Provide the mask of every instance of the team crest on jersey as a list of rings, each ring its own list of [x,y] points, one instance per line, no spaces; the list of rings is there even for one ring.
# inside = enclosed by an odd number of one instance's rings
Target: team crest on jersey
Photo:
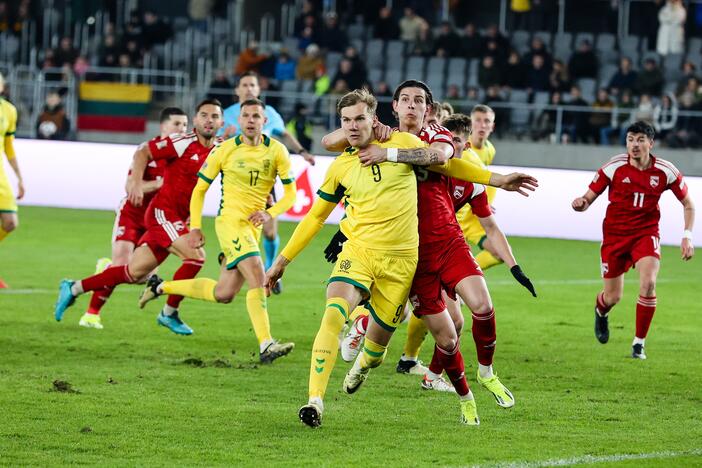
[[[459,199],[464,195],[465,187],[466,186],[457,186],[454,188],[454,192],[453,194],[454,198]]]
[[[161,140],[156,143],[156,148],[158,149],[162,149],[166,147],[167,145],[167,141],[165,140]]]
[[[264,159],[263,162],[263,171],[264,173],[268,173],[270,169],[271,161],[268,159]]]
[[[351,261],[347,259],[342,260],[339,265],[339,270],[345,273],[348,273],[350,268],[351,268]]]
[[[240,160],[239,162],[238,160],[238,167],[240,168],[244,168],[245,164],[245,162]]]
[[[651,177],[650,175],[650,183],[651,187],[657,187],[659,183],[659,176],[655,175],[656,176],[652,175]]]

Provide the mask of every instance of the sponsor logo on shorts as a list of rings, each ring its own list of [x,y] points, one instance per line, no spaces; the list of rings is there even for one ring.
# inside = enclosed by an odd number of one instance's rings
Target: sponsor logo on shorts
[[[651,187],[657,187],[659,184],[659,176],[655,175],[657,176],[652,175],[651,177],[650,175],[650,183]]]
[[[116,231],[116,237],[119,237],[124,235],[125,233],[125,226],[118,226],[117,230]]]
[[[350,260],[346,259],[345,259],[341,261],[339,265],[339,270],[345,273],[348,273],[350,269],[352,264]]]

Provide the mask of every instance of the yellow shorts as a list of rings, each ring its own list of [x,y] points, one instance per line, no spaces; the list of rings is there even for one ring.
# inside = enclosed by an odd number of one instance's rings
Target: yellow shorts
[[[260,256],[259,241],[261,232],[261,228],[254,227],[248,220],[231,218],[219,216],[215,220],[215,229],[220,245],[222,251],[226,258],[226,265],[227,269],[234,269],[241,260],[253,256]]]
[[[0,174],[0,213],[12,213],[17,212],[18,208],[17,206],[15,197],[8,180],[3,174]]]
[[[403,318],[403,313],[417,265],[418,259],[418,250],[398,251],[391,252],[385,251],[376,251],[358,247],[347,241],[344,245],[332,272],[329,282],[343,282],[351,284],[364,292],[365,306],[373,317],[375,321],[388,331],[394,331]]]

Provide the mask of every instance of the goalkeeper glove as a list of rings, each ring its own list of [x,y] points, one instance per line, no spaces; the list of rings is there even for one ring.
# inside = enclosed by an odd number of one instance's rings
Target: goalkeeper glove
[[[514,265],[510,270],[514,278],[531,293],[533,297],[537,297],[534,287],[531,281],[524,273],[521,269],[519,265]]]
[[[324,250],[325,258],[328,262],[332,263],[336,263],[338,256],[342,249],[344,243],[348,238],[339,230],[332,238],[328,245]]]

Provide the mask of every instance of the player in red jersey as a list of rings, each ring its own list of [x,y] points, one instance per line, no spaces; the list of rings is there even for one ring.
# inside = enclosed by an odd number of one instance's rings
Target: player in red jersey
[[[632,358],[646,359],[644,348],[646,338],[656,307],[656,280],[660,265],[659,209],[658,202],[662,193],[669,188],[684,207],[684,229],[681,245],[681,256],[684,261],[693,257],[692,231],[694,220],[694,205],[682,175],[673,164],[650,154],[654,144],[654,128],[649,124],[640,120],[627,128],[626,139],[627,153],[616,156],[598,170],[586,193],[572,202],[573,210],[584,211],[609,187],[609,202],[603,224],[603,241],[601,247],[601,266],[604,288],[596,297],[595,312],[595,335],[602,344],[607,343],[609,338],[608,313],[621,299],[624,283],[624,275],[633,265],[639,272],[639,296],[636,308],[636,329],[632,347]]]
[[[135,206],[126,197],[122,199],[118,208],[112,236],[112,258],[98,260],[98,273],[108,266],[117,266],[127,264],[139,240],[146,230],[144,222],[144,216],[149,203],[163,183],[164,160],[151,160],[144,171],[144,199],[141,206]],[[160,115],[160,135],[151,140],[155,142],[161,141],[169,135],[182,133],[187,127],[187,114],[181,109],[174,107],[168,107],[163,109]],[[112,287],[93,292],[87,311],[81,318],[79,322],[80,326],[99,329],[103,328],[99,314],[101,309],[108,299],[112,292]]]
[[[135,283],[141,280],[166,259],[170,252],[183,259],[183,264],[175,273],[174,280],[194,278],[204,264],[205,252],[200,248],[190,247],[184,235],[188,233],[188,224],[190,197],[197,180],[197,173],[215,143],[215,136],[223,121],[221,105],[217,99],[206,99],[197,106],[193,123],[196,130],[187,134],[170,136],[160,141],[151,141],[137,149],[128,185],[128,200],[136,206],[142,206],[144,197],[143,182],[144,171],[150,160],[165,160],[164,184],[148,206],[145,217],[146,230],[127,265],[109,267],[103,272],[79,281],[62,280],[54,313],[56,320],[60,321],[66,309],[73,304],[77,296],[88,291],[95,291],[125,283]],[[158,317],[158,323],[179,334],[191,335],[193,330],[180,320],[177,308],[182,296],[171,296]]]

